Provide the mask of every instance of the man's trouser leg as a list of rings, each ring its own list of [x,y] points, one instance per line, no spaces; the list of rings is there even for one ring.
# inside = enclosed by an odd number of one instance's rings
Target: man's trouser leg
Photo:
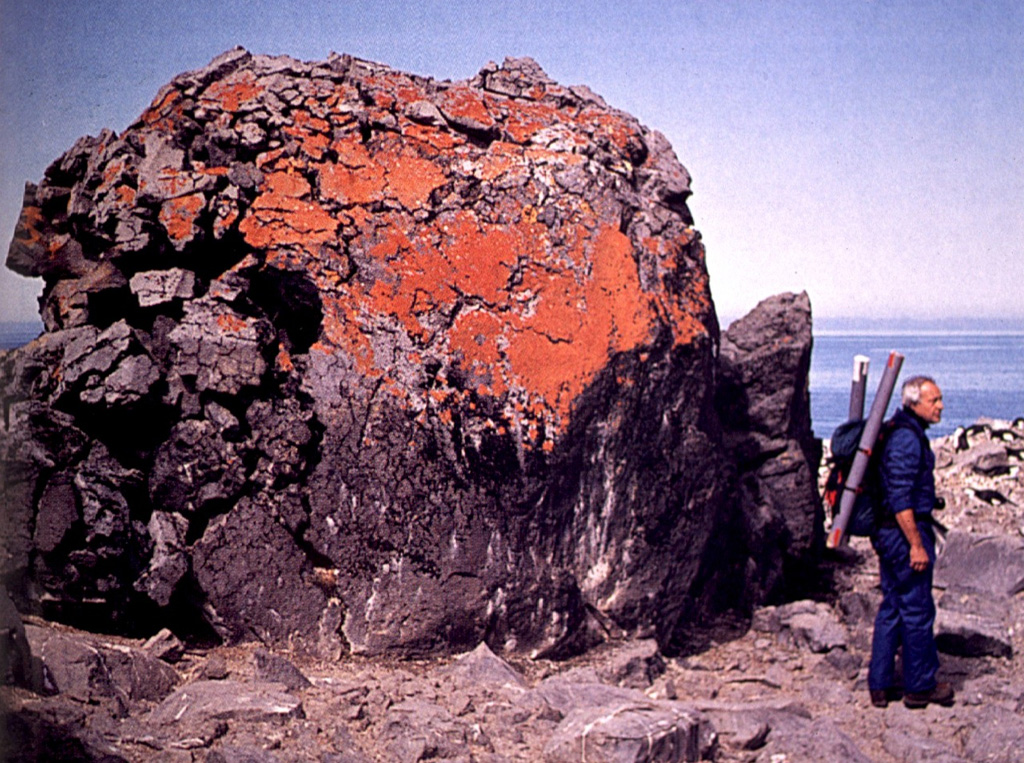
[[[877,536],[872,541],[879,558],[880,584],[883,597],[875,619],[872,643],[872,650],[868,676],[869,690],[886,690],[893,687],[895,658],[901,639],[901,626],[899,610],[896,598],[897,578],[884,560],[883,546],[884,540]]]
[[[935,556],[933,530],[928,524],[919,522],[918,528],[931,562],[925,572],[914,572],[909,565],[909,545],[899,528],[882,528],[876,536],[876,548],[878,552],[884,599],[877,618],[869,678],[869,688],[887,688],[892,682],[892,666],[897,644],[903,644],[904,689],[908,692],[927,692],[934,688],[939,664],[933,631],[935,615],[935,607],[932,595],[932,574]],[[890,683],[876,686],[874,682],[886,680]]]

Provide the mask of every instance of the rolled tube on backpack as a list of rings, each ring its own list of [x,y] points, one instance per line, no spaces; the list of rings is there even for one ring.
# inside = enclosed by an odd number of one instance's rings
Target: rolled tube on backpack
[[[840,499],[840,510],[833,524],[827,544],[831,548],[837,548],[847,541],[846,531],[852,514],[858,491],[867,468],[871,450],[875,444],[905,356],[893,351],[890,355],[869,413],[845,486]]]
[[[866,389],[870,359],[863,355],[856,355],[854,359],[853,372],[848,421],[863,419],[864,414],[864,408],[866,393]]]

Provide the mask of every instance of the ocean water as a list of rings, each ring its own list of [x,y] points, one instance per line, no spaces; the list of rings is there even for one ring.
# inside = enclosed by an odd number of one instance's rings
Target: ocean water
[[[40,321],[22,321],[18,322],[0,321],[0,350],[8,350],[23,345],[42,334],[43,326]]]
[[[1024,416],[1024,332],[921,332],[898,334],[825,331],[815,334],[810,377],[812,424],[816,436],[827,439],[835,427],[847,418],[854,355],[863,354],[871,359],[865,407],[869,410],[890,351],[899,351],[905,358],[887,416],[897,409],[901,382],[917,374],[926,374],[936,379],[944,394],[945,410],[942,422],[928,430],[933,438],[951,433],[957,426],[974,424],[981,417],[1011,420]],[[34,322],[0,322],[0,349],[9,349],[26,343],[41,333],[42,323]]]
[[[890,352],[895,350],[905,357],[887,414],[891,415],[899,406],[899,393],[902,382],[916,375],[928,375],[935,379],[943,393],[945,407],[942,422],[928,429],[932,438],[950,434],[956,427],[969,425],[984,417],[1009,420],[1024,416],[1024,336],[1023,332],[920,332],[900,334],[842,332],[820,332],[814,336],[810,380],[812,426],[817,437],[828,438],[836,426],[847,418],[854,356],[860,353],[871,358],[864,411],[869,411]]]

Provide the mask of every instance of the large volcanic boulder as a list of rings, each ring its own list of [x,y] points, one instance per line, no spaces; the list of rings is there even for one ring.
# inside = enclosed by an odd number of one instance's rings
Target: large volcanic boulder
[[[735,526],[734,465],[719,436],[714,399],[718,330],[699,238],[688,213],[689,178],[664,138],[584,89],[559,86],[528,58],[488,66],[469,82],[436,82],[342,55],[312,64],[234,50],[172,81],[127,131],[82,138],[30,186],[7,266],[46,281],[41,310],[48,333],[26,348],[0,356],[0,385],[4,394],[2,576],[20,605],[72,621],[149,633],[166,624],[182,636],[288,642],[324,653],[423,653],[490,643],[499,648],[555,655],[582,646],[597,626],[655,634],[664,642],[714,599],[725,576],[743,568],[748,549],[722,535]]]

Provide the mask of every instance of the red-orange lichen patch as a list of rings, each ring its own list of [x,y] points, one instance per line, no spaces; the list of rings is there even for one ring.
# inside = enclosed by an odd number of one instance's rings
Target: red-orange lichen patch
[[[524,154],[525,158],[532,163],[541,164],[554,164],[574,166],[579,166],[587,163],[587,159],[584,155],[563,151],[554,151],[549,149],[533,146],[525,147]]]
[[[294,245],[304,248],[315,255],[318,246],[335,241],[338,221],[317,204],[301,200],[289,195],[268,191],[256,198],[247,217],[240,223],[239,228],[248,244],[259,249],[268,249],[278,246]],[[292,185],[288,189],[294,191],[296,187]]]
[[[216,321],[219,328],[226,333],[238,333],[244,330],[247,326],[246,321],[239,316],[228,313],[222,313],[217,316]]]
[[[260,153],[256,158],[255,163],[257,167],[262,170],[269,167],[273,166],[280,157],[284,154],[285,150],[284,148],[279,148]]]
[[[414,209],[424,205],[432,191],[444,184],[446,179],[444,171],[432,162],[407,153],[405,154],[387,154],[383,163],[387,176],[388,191],[407,209]]]
[[[159,220],[167,232],[169,238],[175,242],[183,242],[190,239],[195,235],[197,228],[195,224],[196,217],[205,205],[205,198],[202,194],[194,193],[185,196],[169,199],[162,204],[159,216]]]
[[[595,128],[595,134],[605,136],[610,139],[612,144],[624,152],[631,145],[643,145],[642,136],[638,133],[637,128],[620,117],[592,107],[587,107],[581,113],[578,120],[582,123],[589,124]]]
[[[294,371],[294,364],[290,354],[284,347],[280,347],[275,359],[275,365],[278,370],[287,373]]]
[[[264,88],[257,82],[256,74],[247,69],[243,69],[211,84],[200,97],[202,101],[214,102],[219,103],[227,112],[236,112],[242,104],[250,101],[258,97],[264,92]]]
[[[516,164],[516,160],[521,158],[521,151],[516,147],[514,151],[507,148],[510,144],[504,144],[496,147],[492,145],[491,150],[478,161],[480,179],[486,182],[490,182],[504,174]]]
[[[514,105],[510,106],[504,124],[510,138],[517,143],[527,143],[537,133],[555,122],[557,113],[554,108],[545,104],[516,102]]]
[[[463,121],[480,129],[487,129],[494,126],[495,121],[489,112],[483,99],[478,92],[466,86],[456,85],[440,93],[438,99],[439,108],[451,119]]]
[[[327,295],[323,302],[324,316],[322,324],[324,339],[335,347],[343,348],[353,358],[360,373],[373,378],[380,377],[384,372],[374,364],[374,353],[367,334],[360,330],[359,306],[354,304],[346,293]],[[312,347],[325,350],[329,355],[333,352],[319,339]]]
[[[460,358],[463,367],[478,379],[477,386],[477,394],[502,395],[507,391],[503,368],[503,355],[499,348],[499,342],[504,335],[507,324],[492,312],[480,309],[472,309],[460,312],[448,334],[450,348],[456,356]]]
[[[335,141],[331,146],[338,154],[337,164],[327,163],[319,165],[319,191],[322,198],[329,199],[343,205],[369,204],[383,199],[386,185],[384,168],[375,162],[363,144],[355,137]]]
[[[174,131],[183,116],[182,93],[175,88],[168,88],[163,94],[158,96],[140,117],[141,121],[151,129],[169,133]]]
[[[303,110],[297,110],[292,114],[293,124],[285,127],[284,132],[298,139],[304,153],[315,161],[320,161],[329,146],[330,140],[327,134],[330,130],[330,124],[325,120],[314,116]]]
[[[125,177],[127,173],[127,160],[123,157],[118,157],[113,159],[103,168],[102,179],[97,189],[97,193],[101,193],[113,187],[121,182]]]
[[[524,388],[542,397],[560,418],[559,429],[565,426],[571,404],[599,370],[607,365],[611,353],[632,350],[650,340],[655,316],[651,300],[641,289],[629,238],[607,225],[587,247],[592,265],[590,278],[581,286],[571,271],[552,271],[543,277],[537,273],[523,284],[537,290],[539,297],[533,316],[522,320],[522,327],[509,346],[508,355],[513,372]]]
[[[302,198],[310,193],[310,185],[302,176],[292,172],[274,172],[266,176],[264,180],[264,186],[269,193],[294,198]]]
[[[45,220],[39,207],[34,205],[26,205],[22,209],[15,233],[15,239],[24,246],[31,247],[38,246],[44,239],[42,231]]]
[[[442,224],[442,230],[446,236],[445,255],[454,268],[453,284],[456,290],[466,295],[478,297],[490,302],[496,302],[502,298],[511,270],[518,257],[516,238],[512,232],[499,226],[480,224],[472,214],[461,210],[453,219]]]
[[[465,139],[460,136],[429,126],[410,123],[403,125],[402,132],[404,137],[413,139],[439,151],[449,151],[456,147],[465,143]]]
[[[116,189],[116,198],[119,205],[130,206],[135,203],[136,194],[136,190],[130,186],[124,185],[119,185]]]

